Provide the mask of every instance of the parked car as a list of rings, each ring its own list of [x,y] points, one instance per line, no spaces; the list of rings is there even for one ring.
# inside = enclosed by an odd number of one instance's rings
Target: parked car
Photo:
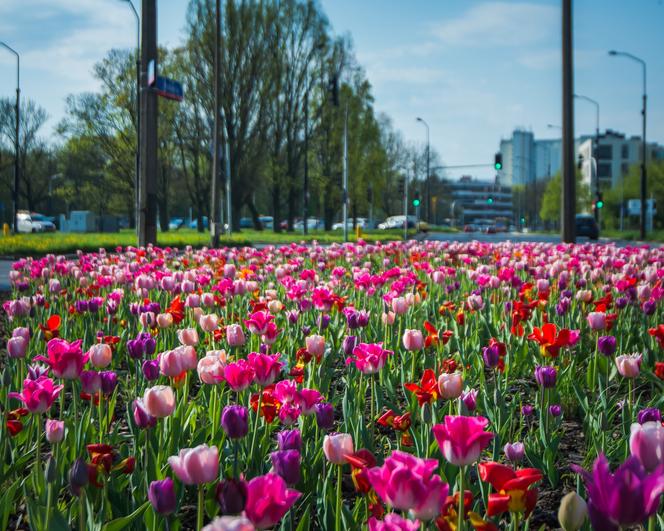
[[[197,224],[197,218],[193,218],[189,224],[189,228],[193,229],[197,229],[198,225]],[[208,218],[207,216],[203,216],[203,225],[204,229],[208,229],[209,227],[208,222]]]
[[[382,230],[402,228],[404,227],[404,223],[406,219],[402,214],[398,216],[393,216],[389,217],[382,223],[378,224],[378,229]],[[413,216],[407,216],[407,228],[415,228],[418,223],[417,217]]]
[[[259,220],[264,230],[265,229],[273,229],[274,224],[274,220],[272,216],[261,216],[260,215]]]
[[[242,217],[239,224],[241,229],[245,229],[254,228],[254,224],[252,218],[246,217]]]
[[[55,218],[51,216],[47,216],[38,213],[32,212],[30,215],[33,222],[39,222],[42,226],[42,232],[56,232]]]
[[[366,229],[368,224],[367,218],[362,218],[358,217],[356,220],[356,226],[358,226],[362,229]],[[343,221],[332,224],[332,230],[343,230]],[[348,220],[348,230],[353,230],[353,219],[349,217]]]
[[[27,211],[19,211],[17,214],[17,232],[26,233],[32,233],[45,232],[47,229],[43,222],[33,218],[31,213]],[[51,223],[50,224],[53,232],[55,230],[55,226]]]
[[[310,230],[320,229],[324,227],[322,221],[317,218],[312,217],[307,219],[307,229]],[[295,231],[300,231],[304,229],[304,224],[302,220],[295,222],[293,227]]]
[[[185,222],[186,221],[182,218],[171,218],[169,222],[169,230],[177,230],[184,226]]]
[[[575,231],[577,236],[585,236],[593,240],[597,240],[599,237],[599,228],[593,216],[589,214],[577,214],[575,220]]]

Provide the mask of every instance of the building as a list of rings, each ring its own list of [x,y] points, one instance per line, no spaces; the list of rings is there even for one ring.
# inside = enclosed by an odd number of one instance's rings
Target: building
[[[463,176],[457,180],[449,180],[445,184],[450,191],[452,199],[452,206],[451,210],[457,222],[461,224],[476,223],[502,223],[506,225],[512,222],[513,217],[512,202],[512,192],[510,187],[498,182],[477,180],[469,176]]]
[[[596,166],[596,174],[594,167],[586,166],[584,173],[585,182],[595,188],[595,174],[599,179],[600,188],[608,188],[620,186],[630,167],[641,163],[641,150],[642,142],[640,136],[633,136],[628,138],[621,133],[608,129],[598,136],[595,152]],[[590,160],[595,140],[594,136],[584,140],[579,147],[578,154],[584,160]],[[664,146],[654,143],[648,143],[647,160],[664,160]]]

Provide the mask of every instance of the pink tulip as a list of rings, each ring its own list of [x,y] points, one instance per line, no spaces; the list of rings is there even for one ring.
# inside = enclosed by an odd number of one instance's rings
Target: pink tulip
[[[236,392],[240,392],[249,387],[253,383],[255,376],[254,368],[244,359],[241,359],[233,363],[229,363],[224,370],[224,378],[231,389]]]
[[[483,417],[451,416],[446,416],[444,423],[433,426],[433,432],[443,455],[449,463],[459,466],[465,466],[476,462],[479,458],[481,452],[495,435],[489,432],[485,432],[484,428],[488,425],[488,420]]]
[[[112,350],[110,346],[104,343],[101,343],[92,345],[88,352],[90,363],[96,368],[105,368],[111,363],[112,359]]]
[[[391,352],[382,348],[382,343],[369,344],[361,343],[353,348],[353,357],[346,358],[346,366],[353,362],[360,371],[365,374],[374,374],[380,371],[384,366],[389,355],[394,354]]]
[[[299,402],[299,393],[297,389],[297,382],[294,380],[282,380],[276,384],[273,392],[274,396],[279,402],[283,404],[295,402]]]
[[[83,367],[88,360],[88,354],[83,354],[81,348],[82,340],[77,340],[71,343],[59,338],[54,338],[49,341],[47,345],[47,352],[48,358],[41,356],[35,356],[34,361],[43,361],[49,365],[56,377],[66,379],[77,379],[83,369]]]
[[[446,373],[442,373],[438,379],[438,386],[441,398],[449,400],[459,398],[463,391],[463,379],[461,373],[454,373],[450,374]]]
[[[588,314],[587,319],[590,328],[595,331],[602,330],[606,329],[606,314],[603,312],[592,312]]]
[[[224,380],[225,358],[225,352],[221,351],[223,354],[223,361],[216,351],[209,351],[206,356],[200,359],[197,366],[197,372],[200,379],[203,383],[210,385],[214,385],[219,383]]]
[[[207,314],[201,316],[198,322],[200,327],[206,332],[210,333],[217,329],[219,320],[218,316],[215,314]]]
[[[641,354],[633,353],[635,354],[616,356],[615,362],[619,373],[626,378],[635,378],[639,375],[642,358]]]
[[[236,266],[233,264],[225,264],[223,270],[223,274],[224,278],[228,278],[232,279],[235,277],[236,273]]]
[[[296,422],[301,414],[301,410],[299,406],[292,402],[289,402],[282,405],[279,410],[278,416],[281,423],[286,426],[290,426]]]
[[[258,311],[251,314],[250,318],[244,321],[245,325],[250,332],[255,335],[262,335],[266,333],[268,329],[268,324],[275,318],[269,312],[265,311]]]
[[[324,400],[323,396],[318,390],[306,388],[299,391],[299,397],[298,402],[303,414],[305,415],[309,415],[315,412],[315,406]]]
[[[242,346],[246,343],[245,335],[243,331],[242,326],[238,324],[231,324],[226,327],[226,338],[228,343],[230,347],[235,347]]]
[[[156,323],[156,315],[152,312],[142,312],[139,317],[139,321],[143,329],[153,328]]]
[[[245,514],[258,529],[270,528],[279,522],[301,495],[297,490],[288,489],[284,480],[276,474],[269,473],[253,478],[247,485],[247,499],[245,509]]]
[[[440,512],[448,493],[449,488],[435,472],[438,466],[438,459],[420,459],[407,453],[395,450],[385,461],[383,467],[374,467],[368,471],[368,479],[377,494],[386,504],[403,511],[411,511],[414,517],[424,520],[430,520],[436,517]]]
[[[254,531],[256,529],[249,519],[243,516],[223,516],[221,517],[217,517],[209,524],[202,528],[202,531]]]
[[[26,327],[17,327],[13,329],[12,333],[12,337],[14,338],[19,337],[23,338],[26,342],[27,343],[29,343],[30,337],[30,330]]]
[[[42,414],[49,409],[60,393],[64,386],[62,385],[55,386],[53,380],[43,375],[35,380],[29,379],[24,380],[22,393],[10,392],[8,396],[22,401],[27,409],[32,413]]]
[[[326,457],[329,462],[336,465],[344,465],[347,461],[346,456],[354,452],[354,448],[352,436],[346,433],[335,433],[337,434],[325,435],[323,443],[323,450]]]
[[[266,354],[250,353],[247,357],[248,362],[254,370],[255,376],[255,380],[259,385],[264,386],[268,385],[274,382],[281,371],[281,369],[285,364],[279,360],[281,354],[268,355]]]
[[[143,401],[145,409],[150,415],[156,418],[164,418],[171,415],[174,411],[176,406],[174,393],[171,387],[163,385],[158,385],[147,389],[146,389],[143,397]]]
[[[195,346],[199,343],[199,338],[198,333],[195,328],[187,328],[185,329],[181,329],[177,331],[178,339],[182,345],[187,346]]]
[[[7,346],[8,356],[11,358],[25,358],[27,351],[28,343],[23,337],[17,336],[19,337],[11,337],[7,342]]]
[[[200,295],[196,294],[188,294],[186,298],[185,299],[185,307],[192,308],[200,307],[201,301]]]
[[[186,485],[199,485],[212,482],[217,480],[219,464],[218,454],[218,450],[216,446],[208,447],[205,443],[194,448],[185,448],[180,450],[178,455],[169,457],[168,462],[173,471],[180,481]]]
[[[46,438],[49,443],[54,444],[61,442],[63,440],[65,432],[65,425],[64,421],[49,419],[47,419],[45,425],[45,434]]]
[[[484,308],[485,304],[481,295],[476,295],[474,294],[467,297],[466,303],[468,308],[472,311],[479,311]]]
[[[277,328],[277,326],[272,322],[267,323],[267,328],[264,334],[261,335],[262,342],[268,345],[271,345],[275,343],[278,336],[282,330]]]
[[[395,321],[396,315],[393,311],[389,311],[384,313],[383,313],[381,317],[383,324],[388,325],[393,325]]]
[[[664,426],[658,421],[648,421],[643,424],[635,423],[631,424],[631,432],[629,444],[631,454],[637,457],[647,472],[651,472],[664,463]]]
[[[306,349],[309,354],[313,356],[319,361],[321,360],[325,352],[325,338],[322,336],[313,334],[305,338]]]
[[[168,313],[161,313],[157,315],[156,320],[157,326],[162,329],[170,328],[174,323],[172,314]]]
[[[402,341],[405,349],[409,351],[417,351],[422,349],[424,345],[424,341],[422,333],[420,330],[410,329],[406,329],[403,335]]]
[[[206,307],[213,307],[215,304],[215,297],[213,293],[208,292],[201,294],[201,304]]]
[[[404,297],[395,297],[391,302],[391,307],[393,312],[397,315],[401,315],[407,312],[409,305]]]
[[[159,367],[163,375],[171,377],[176,377],[188,370],[196,369],[198,364],[198,359],[196,351],[192,346],[186,346],[182,345],[170,351],[167,351],[161,354],[159,360]]]
[[[368,522],[368,531],[418,531],[420,528],[420,524],[419,520],[409,520],[402,517],[396,513],[389,513],[381,520],[380,520],[372,516]]]

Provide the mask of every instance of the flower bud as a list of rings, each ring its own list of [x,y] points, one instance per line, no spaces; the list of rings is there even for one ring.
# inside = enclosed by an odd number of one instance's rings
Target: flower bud
[[[228,437],[232,439],[239,439],[245,437],[248,432],[248,413],[247,408],[237,405],[232,405],[230,406],[226,406],[222,412],[221,419],[221,424]]]
[[[45,466],[44,475],[46,483],[53,483],[57,478],[57,465],[55,460],[53,456],[49,456],[46,461]]]
[[[244,510],[247,498],[247,483],[242,479],[230,479],[223,480],[217,485],[216,492],[216,499],[220,506],[221,513],[225,515],[234,514],[239,514]]]
[[[69,483],[72,493],[78,497],[80,494],[81,488],[85,487],[88,483],[88,466],[82,458],[78,458],[69,470]]]
[[[579,496],[576,492],[570,492],[562,498],[559,508],[558,519],[560,524],[564,531],[577,531],[582,527],[587,516],[587,505],[584,499]]]

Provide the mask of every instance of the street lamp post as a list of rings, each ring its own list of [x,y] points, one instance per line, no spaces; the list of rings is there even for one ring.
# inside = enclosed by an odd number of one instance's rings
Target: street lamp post
[[[13,231],[17,232],[18,195],[19,183],[19,164],[20,142],[19,131],[20,133],[20,56],[16,51],[5,43],[0,41],[0,45],[16,56],[16,81],[17,79],[16,90],[15,117],[15,150],[14,173],[14,185],[12,193],[13,223]]]
[[[135,89],[136,105],[136,141],[135,164],[135,181],[134,185],[135,201],[135,211],[136,229],[138,235],[139,199],[140,158],[140,135],[141,121],[140,98],[140,79],[141,75],[140,42],[140,17],[131,0],[122,0],[130,6],[136,20],[136,85]]]
[[[428,123],[423,119],[421,117],[417,117],[416,120],[422,123],[426,128],[427,147],[426,154],[426,168],[427,172],[426,179],[426,190],[427,194],[426,203],[426,216],[427,222],[431,223],[430,214],[431,188],[430,177],[430,132]]]
[[[641,193],[640,201],[641,205],[640,226],[640,238],[643,240],[646,236],[646,206],[647,184],[646,155],[647,151],[646,132],[647,93],[646,84],[646,78],[647,70],[645,61],[629,53],[612,50],[608,52],[610,56],[621,56],[626,57],[636,62],[641,64],[642,68],[643,93],[642,96],[642,151],[641,172]]]
[[[594,149],[591,150],[591,161],[594,157],[597,169],[597,151],[599,147],[600,109],[599,103],[593,99],[584,95],[574,94],[574,97],[588,102],[594,105],[596,110],[596,121],[594,145]],[[599,175],[596,172],[595,179],[595,185],[596,199],[599,199],[600,191]],[[595,207],[595,220],[599,223],[599,209]],[[592,164],[591,169],[592,171]]]

